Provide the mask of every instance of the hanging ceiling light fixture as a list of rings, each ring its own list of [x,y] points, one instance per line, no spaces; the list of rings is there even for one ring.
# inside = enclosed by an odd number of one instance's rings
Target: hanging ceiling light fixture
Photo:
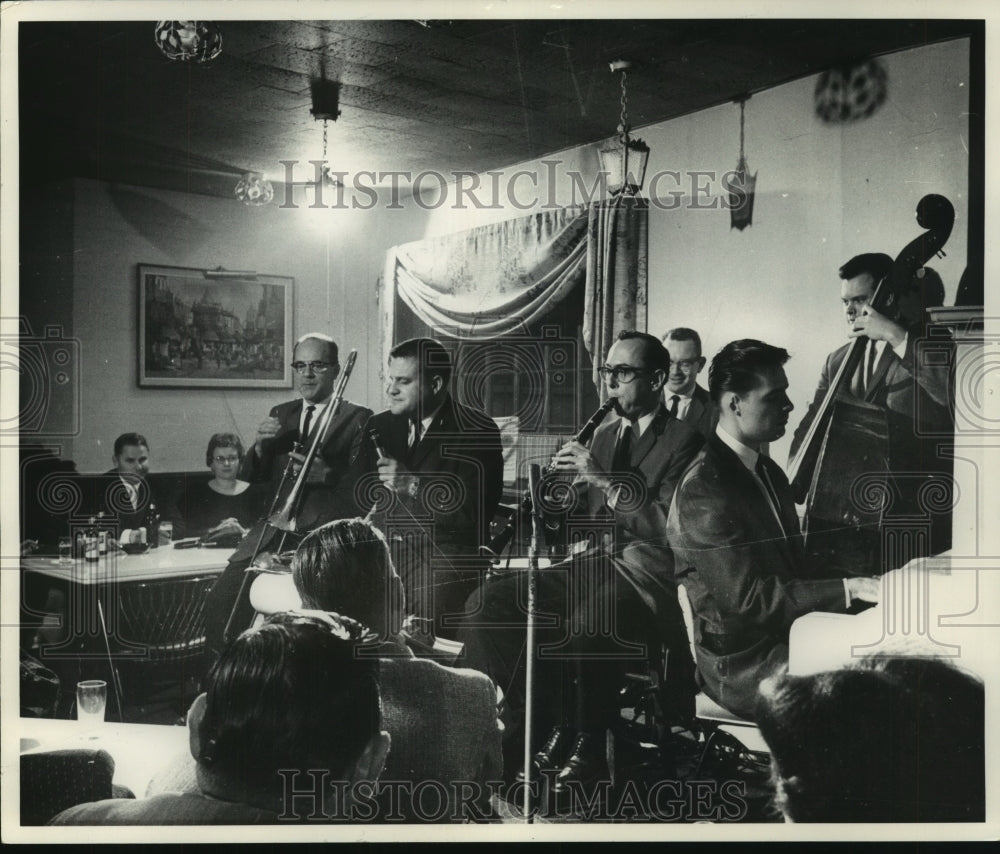
[[[757,173],[750,174],[745,153],[745,104],[751,95],[746,95],[736,99],[740,106],[740,150],[736,169],[726,182],[730,201],[731,227],[741,231],[752,224],[752,220]]]
[[[621,107],[620,122],[617,129],[617,135],[606,141],[599,151],[602,172],[606,176],[610,192],[614,195],[623,194],[635,195],[642,189],[650,148],[641,140],[629,136],[627,86],[627,72],[631,67],[631,62],[620,60],[609,63],[612,73],[621,71]]]
[[[341,113],[339,106],[339,100],[340,82],[325,78],[325,69],[323,69],[320,76],[311,78],[310,86],[312,103],[310,112],[315,120],[322,120],[323,124],[322,135],[322,143],[323,183],[334,187],[340,183],[331,173],[331,169],[327,162],[328,122],[337,120]]]
[[[235,187],[235,194],[238,199],[249,206],[261,206],[269,204],[273,200],[274,192],[271,182],[258,173],[249,172],[244,174]]]
[[[216,23],[208,21],[159,21],[156,25],[154,33],[157,46],[168,59],[204,63],[214,59],[222,52],[222,38],[220,29]]]

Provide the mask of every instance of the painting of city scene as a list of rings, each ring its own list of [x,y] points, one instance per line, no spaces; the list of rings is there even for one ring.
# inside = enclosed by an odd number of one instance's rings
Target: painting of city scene
[[[143,387],[178,387],[283,388],[291,386],[292,278],[248,272],[202,270],[139,264],[139,284],[138,382]]]

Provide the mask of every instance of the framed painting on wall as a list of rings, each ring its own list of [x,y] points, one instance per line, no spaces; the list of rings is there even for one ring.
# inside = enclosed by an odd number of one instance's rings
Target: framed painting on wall
[[[212,388],[291,388],[293,278],[242,271],[210,270],[138,264],[138,383],[139,387]]]

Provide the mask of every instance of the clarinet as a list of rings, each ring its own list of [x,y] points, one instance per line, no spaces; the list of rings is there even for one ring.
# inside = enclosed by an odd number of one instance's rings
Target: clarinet
[[[587,443],[592,437],[597,428],[616,406],[616,400],[610,397],[592,415],[572,440],[582,444]],[[515,513],[511,517],[506,527],[493,538],[488,545],[481,546],[480,550],[483,555],[492,559],[496,559],[512,540],[515,530]],[[530,515],[533,511],[533,505],[532,494],[530,489],[524,496],[520,505],[521,514]],[[540,469],[541,477],[547,475],[555,471],[550,463]],[[554,528],[546,523],[545,527],[550,531],[558,529],[558,525]]]

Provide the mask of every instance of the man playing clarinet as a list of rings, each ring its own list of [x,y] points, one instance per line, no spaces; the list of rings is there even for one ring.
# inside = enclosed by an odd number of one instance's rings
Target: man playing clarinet
[[[673,578],[673,558],[666,537],[666,522],[674,488],[684,469],[703,444],[703,438],[688,425],[669,415],[661,400],[670,365],[669,353],[655,336],[624,330],[608,352],[606,364],[599,369],[618,412],[598,428],[589,447],[571,440],[558,451],[551,466],[552,472],[573,477],[565,523],[571,540],[590,542],[591,546],[561,564],[538,573],[538,631],[534,648],[525,651],[526,584],[523,573],[497,575],[488,581],[478,601],[469,602],[470,615],[460,637],[465,643],[466,664],[490,674],[506,694],[505,716],[514,742],[517,723],[524,717],[524,658],[530,653],[536,660],[532,722],[545,743],[535,755],[532,776],[545,769],[557,769],[555,795],[577,786],[588,786],[607,776],[604,735],[617,713],[617,697],[626,663],[646,660],[665,644],[671,661],[663,698],[677,719],[687,721],[693,716],[693,668]]]

